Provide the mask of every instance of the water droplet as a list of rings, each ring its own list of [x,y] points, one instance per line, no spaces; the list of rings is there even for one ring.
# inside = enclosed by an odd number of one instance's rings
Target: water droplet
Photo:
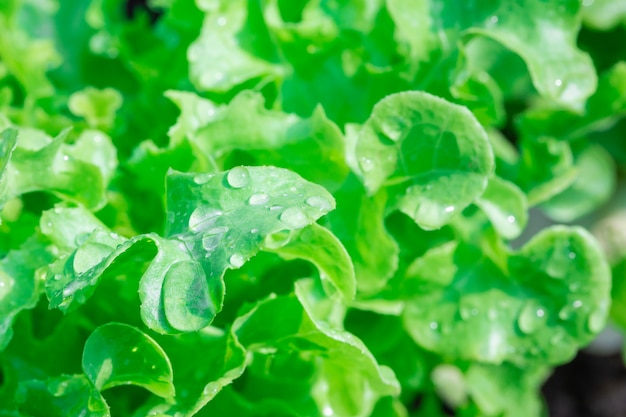
[[[312,196],[307,199],[306,202],[309,206],[314,207],[326,212],[331,210],[332,206],[331,202],[327,199],[323,197],[319,196]]]
[[[497,24],[499,20],[500,19],[496,16],[494,15],[489,18],[489,22],[493,24]]]
[[[255,194],[251,195],[248,201],[249,205],[261,205],[265,204],[269,201],[269,197],[268,195],[263,193],[258,193],[260,194]]]
[[[296,207],[290,207],[285,210],[280,216],[280,220],[285,224],[290,227],[297,229],[301,228],[305,226],[309,223],[309,219],[307,217],[301,209]]]
[[[270,211],[274,211],[282,209],[282,206],[278,205],[274,205],[269,208]]]
[[[63,158],[64,161],[68,161],[69,160],[69,156],[68,155],[64,155]]]
[[[60,274],[56,274],[53,276],[53,280],[58,281],[62,278],[62,275]]]
[[[472,309],[464,307],[461,307],[459,311],[460,316],[463,320],[467,320],[471,318],[472,314],[471,315]]]
[[[195,208],[191,215],[190,215],[188,224],[190,229],[196,232],[202,231],[207,229],[214,225],[217,220],[223,213],[223,212],[214,208],[203,205]]]
[[[430,329],[433,330],[437,330],[439,326],[437,322],[431,322],[429,325]]]
[[[292,192],[296,192],[297,190],[298,189],[294,186],[292,186],[291,188],[290,186],[290,191]]]
[[[405,122],[399,118],[392,118],[382,123],[380,127],[381,132],[390,140],[393,142],[398,142],[402,137],[404,132],[403,129],[405,125]]]
[[[521,311],[517,321],[519,329],[524,333],[529,334],[535,331],[544,323],[546,318],[545,311],[532,302],[527,304]]]
[[[289,243],[291,236],[291,230],[282,230],[271,234],[267,236],[264,241],[264,246],[271,249],[277,249],[282,247]]]
[[[244,167],[235,167],[230,170],[227,175],[227,181],[230,186],[234,188],[242,188],[248,185],[250,181],[249,171]]]
[[[453,206],[448,206],[443,210],[447,213],[450,213],[454,211],[455,209],[455,207]]]
[[[228,232],[229,230],[230,229],[226,226],[222,226],[214,228],[213,228],[207,231],[207,234],[212,235],[222,235]]]
[[[245,260],[243,256],[239,254],[233,254],[229,259],[230,264],[234,267],[236,268],[240,268],[245,262]]]
[[[202,244],[203,248],[207,251],[211,251],[215,249],[219,244],[221,237],[218,235],[209,235],[202,238]]]
[[[115,233],[116,232],[112,232],[108,235],[113,239],[118,239],[120,238],[119,234]]]
[[[605,322],[606,318],[606,314],[603,308],[598,308],[588,316],[587,323],[588,328],[591,333],[596,333],[603,329]]]
[[[258,233],[259,229],[258,228],[254,228],[250,230],[250,234],[251,233],[253,234]]]
[[[205,184],[211,180],[215,175],[206,173],[204,174],[199,174],[195,176],[194,176],[193,180],[196,184],[200,185]]]
[[[564,306],[559,312],[559,317],[560,319],[565,321],[570,320],[575,313],[577,309],[579,309],[583,304],[581,300],[576,300],[572,303]]]
[[[219,17],[217,20],[218,27],[219,26],[225,26],[227,22],[227,19],[224,17]]]
[[[558,79],[556,80],[555,81],[555,85],[558,87],[562,85],[562,80]]]
[[[569,258],[571,259],[575,259],[576,257],[576,253],[572,252],[571,251],[568,255]]]
[[[359,165],[363,172],[369,172],[373,170],[375,165],[371,158],[363,157],[359,159]]]
[[[507,218],[507,222],[513,224],[511,223],[515,223],[516,219],[514,216],[510,215]]]

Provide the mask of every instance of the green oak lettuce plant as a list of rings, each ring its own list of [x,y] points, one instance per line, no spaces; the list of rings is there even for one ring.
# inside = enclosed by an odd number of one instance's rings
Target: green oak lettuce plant
[[[624,321],[623,258],[608,259],[592,234],[571,223],[594,212],[612,196],[626,150],[620,136],[626,111],[626,64],[608,55],[604,44],[577,38],[582,25],[609,32],[625,20],[618,1],[540,0],[472,2],[433,0],[233,0],[154,0],[144,9],[119,0],[79,2],[8,0],[0,8],[0,416],[303,416],[374,417],[445,416],[445,406],[460,416],[537,416],[546,414],[539,389],[554,367],[571,360],[579,349],[594,340],[611,316],[618,325]],[[525,232],[532,206],[567,226],[552,226],[530,237]]]

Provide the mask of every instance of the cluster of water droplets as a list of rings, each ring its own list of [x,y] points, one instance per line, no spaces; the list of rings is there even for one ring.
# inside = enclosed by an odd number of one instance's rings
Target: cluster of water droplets
[[[225,174],[225,184],[236,193],[242,193],[245,198],[245,205],[251,208],[249,222],[252,227],[247,231],[237,230],[238,234],[244,232],[250,235],[260,235],[272,233],[259,215],[259,225],[254,225],[255,212],[260,209],[273,214],[287,229],[300,229],[311,223],[319,212],[326,212],[332,209],[332,202],[327,198],[321,195],[312,195],[305,197],[304,190],[295,185],[282,192],[272,191],[268,188],[261,190],[255,190],[254,186],[264,183],[265,175],[269,187],[277,178],[276,168],[270,168],[261,174],[255,172],[253,179],[250,169],[241,166],[233,168]],[[232,228],[226,225],[232,225],[243,219],[232,219],[222,210],[207,204],[202,204],[195,208],[188,219],[188,227],[191,232],[200,235],[203,249],[207,258],[219,247],[224,245],[227,252],[235,251],[228,259],[229,264],[234,268],[240,268],[247,260],[249,256],[240,253],[234,249],[236,242],[226,239]],[[199,174],[194,177],[194,183],[201,185],[206,184],[215,178],[215,174]],[[304,199],[300,204],[293,204],[294,197]],[[196,242],[198,238],[190,238]],[[185,240],[184,236],[180,239]]]

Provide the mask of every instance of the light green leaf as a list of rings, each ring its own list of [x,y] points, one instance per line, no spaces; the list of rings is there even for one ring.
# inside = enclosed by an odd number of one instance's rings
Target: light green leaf
[[[495,176],[490,178],[487,188],[481,197],[476,201],[476,205],[481,208],[488,217],[494,227],[500,235],[506,239],[513,239],[519,236],[524,229],[528,220],[528,205],[526,196],[516,185]]]
[[[531,108],[522,114],[518,121],[519,133],[524,137],[533,138],[541,136],[550,136],[554,138],[571,141],[582,138],[593,131],[603,131],[615,125],[626,113],[626,62],[620,61],[603,73],[599,80],[597,89],[587,102],[583,113],[559,109],[539,107]]]
[[[46,245],[33,237],[26,241],[19,250],[13,250],[0,260],[0,352],[7,346],[13,334],[12,324],[17,314],[22,311],[34,308],[38,301],[43,288],[42,274],[37,270],[43,267],[52,260],[52,256],[46,249]]]
[[[211,91],[224,92],[249,80],[274,79],[280,78],[285,72],[278,60],[278,54],[267,31],[259,4],[238,0],[226,2],[199,2],[200,8],[206,13],[200,35],[189,47],[187,54],[189,62],[189,78],[200,91]]]
[[[414,219],[417,224],[426,229],[440,228],[482,194],[493,171],[493,154],[484,130],[467,109],[423,92],[406,92],[388,96],[376,105],[370,117],[357,133],[349,134],[348,146],[352,168],[362,180],[369,193],[373,194],[385,185],[392,186],[395,196],[394,206]]]
[[[96,129],[108,130],[113,126],[115,119],[115,113],[119,110],[122,105],[122,97],[120,93],[114,89],[108,88],[100,90],[92,87],[88,87],[83,90],[75,92],[69,97],[68,106],[71,112],[76,116],[83,117],[89,126]]]
[[[547,369],[543,367],[535,368],[517,368],[509,364],[503,364],[498,366],[476,363],[469,366],[464,376],[468,389],[473,400],[485,415],[504,415],[508,417],[542,416],[543,402],[537,393],[547,374]]]
[[[223,332],[216,328],[207,327],[195,333],[172,336],[162,336],[156,339],[167,353],[172,365],[175,386],[177,393],[174,404],[165,402],[151,408],[149,414],[160,412],[166,415],[179,417],[186,416],[193,416],[216,396],[222,389],[240,376],[244,370],[247,363],[246,353],[233,334]]]
[[[302,229],[334,208],[334,201],[331,195],[321,187],[307,182],[293,172],[273,167],[236,167],[229,171],[216,174],[186,174],[172,172],[168,177],[168,221],[165,239],[154,234],[140,235],[128,240],[99,227],[83,236],[74,251],[59,259],[49,268],[46,289],[51,306],[66,310],[75,308],[87,300],[104,274],[119,274],[125,262],[148,261],[152,259],[139,284],[142,318],[151,329],[159,332],[194,331],[207,326],[221,309],[225,290],[223,276],[227,269],[237,269],[260,250],[266,237],[276,232]],[[65,243],[72,238],[63,237]],[[50,233],[57,229],[51,226]]]
[[[399,249],[397,243],[387,231],[384,224],[387,194],[383,189],[373,196],[367,196],[365,191],[356,178],[352,175],[338,192],[334,194],[337,201],[337,209],[329,214],[328,219],[331,231],[338,237],[346,248],[354,265],[358,291],[362,293],[373,293],[382,289],[395,272],[398,266]]]
[[[565,222],[571,222],[593,211],[608,201],[615,189],[616,181],[615,164],[610,154],[598,145],[591,145],[577,154],[575,164],[577,171],[577,175],[571,185],[562,192],[543,203],[541,207],[548,216],[558,221]]]
[[[17,131],[14,129],[5,129],[0,134],[0,209],[2,206],[2,202],[3,202],[9,199],[8,195],[8,175],[6,175],[6,168],[17,142]]]
[[[153,339],[133,326],[119,323],[108,323],[97,328],[89,337],[85,343],[82,360],[82,367],[85,374],[97,389],[101,391],[120,385],[136,385],[142,387],[159,396],[166,398],[173,398],[175,390],[173,383],[172,368],[166,353]]]
[[[69,130],[62,131],[56,138],[52,139],[42,132],[34,129],[24,128],[19,130],[17,144],[5,169],[6,184],[5,199],[34,191],[48,191],[70,201],[83,204],[90,208],[101,208],[106,202],[105,193],[112,170],[116,166],[115,151],[107,136],[101,135],[96,142],[101,142],[92,148],[84,147],[89,142],[93,142],[93,138],[88,135],[82,136],[76,145],[64,144]]]
[[[29,416],[38,417],[110,417],[109,408],[100,394],[86,377],[82,375],[64,375],[44,380],[30,380],[21,382],[16,397],[19,406],[19,410]]]
[[[585,101],[595,91],[597,79],[591,58],[577,48],[576,38],[580,25],[580,2],[576,0],[559,0],[548,2],[537,0],[526,0],[513,4],[507,1],[490,2],[482,7],[470,9],[470,5],[456,11],[457,17],[467,13],[463,20],[472,19],[474,24],[467,29],[465,33],[486,36],[499,42],[517,54],[525,61],[536,89],[542,94],[563,105],[575,109],[581,109]],[[450,4],[441,14],[446,14],[454,6]]]
[[[618,0],[595,0],[583,2],[582,15],[584,24],[592,29],[606,31],[614,28],[626,22],[626,4]]]
[[[296,291],[298,298],[291,296],[273,297],[259,303],[250,312],[236,320],[233,328],[243,345],[254,351],[262,352],[268,349],[278,349],[277,353],[296,345],[300,353],[301,361],[308,362],[312,361],[316,369],[315,380],[311,382],[313,389],[313,396],[320,415],[323,409],[341,416],[366,416],[370,414],[377,399],[381,396],[398,394],[399,386],[391,370],[378,364],[362,342],[351,334],[341,329],[333,327],[329,324],[325,306],[318,306],[317,303],[327,304],[322,296],[313,287],[313,280],[297,282]]]
[[[356,290],[355,270],[349,255],[341,243],[332,232],[314,222],[313,224],[292,233],[287,243],[276,248],[265,246],[264,250],[277,253],[286,260],[297,259],[307,260],[315,265],[319,271],[321,281],[328,294],[338,291],[347,302],[353,301]],[[324,200],[320,200],[324,204],[328,203]]]
[[[569,143],[548,137],[539,137],[535,139],[527,139],[521,142],[521,158],[519,168],[520,187],[527,193],[529,206],[534,206],[558,194],[567,188],[575,181],[577,173],[571,148]]]
[[[57,66],[61,62],[51,39],[42,37],[36,38],[27,33],[31,28],[19,21],[19,13],[7,13],[2,12],[0,23],[0,31],[3,35],[0,40],[0,61],[19,82],[23,87],[26,93],[34,98],[51,96],[54,92],[54,88],[46,76],[47,71]],[[45,7],[32,8],[37,11],[30,16],[34,18],[36,14],[49,15],[51,11]]]
[[[248,91],[244,91],[235,97],[228,106],[217,107],[210,120],[203,119],[204,123],[191,137],[191,142],[208,158],[218,158],[235,150],[247,152],[256,165],[271,165],[286,168],[296,172],[307,180],[320,184],[331,190],[337,189],[347,176],[348,168],[345,162],[343,140],[340,129],[326,117],[321,107],[317,107],[310,118],[303,119],[295,115],[264,108],[262,95]],[[200,101],[196,103],[196,111],[200,111],[207,104]]]
[[[590,234],[579,228],[553,227],[538,234],[518,252],[509,258],[507,269],[503,270],[477,248],[451,243],[429,251],[425,256],[416,260],[407,271],[406,290],[412,297],[404,313],[405,325],[409,333],[418,344],[445,357],[497,364],[508,362],[522,367],[534,364],[557,364],[571,359],[578,348],[592,340],[604,326],[609,305],[610,273],[602,252]]]

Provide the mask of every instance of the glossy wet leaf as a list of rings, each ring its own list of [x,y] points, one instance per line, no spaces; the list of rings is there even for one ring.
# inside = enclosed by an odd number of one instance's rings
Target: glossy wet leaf
[[[433,249],[413,263],[407,271],[405,290],[411,297],[404,314],[406,329],[418,344],[441,355],[488,363],[499,364],[506,361],[520,366],[545,363],[560,363],[571,359],[578,347],[587,343],[603,328],[609,306],[610,273],[600,249],[588,233],[578,228],[553,227],[538,234],[517,253],[511,254],[504,269],[477,248],[452,243]]]
[[[394,206],[414,219],[417,224],[426,229],[440,228],[482,194],[493,171],[493,154],[484,130],[467,109],[423,92],[406,92],[387,97],[377,104],[367,122],[358,130],[353,131],[348,140],[352,168],[362,180],[370,195],[386,185],[390,187],[395,198]]]
[[[207,326],[221,309],[225,290],[222,278],[226,270],[239,268],[260,249],[266,236],[284,230],[299,230],[312,223],[335,206],[332,196],[320,186],[305,181],[295,173],[274,167],[236,167],[229,171],[216,174],[194,174],[172,173],[168,176],[168,221],[167,238],[162,238],[153,234],[139,235],[127,240],[101,227],[83,235],[73,251],[53,264],[48,273],[47,293],[52,306],[65,310],[77,307],[88,299],[103,275],[117,275],[125,262],[132,262],[133,257],[147,261],[152,260],[139,283],[139,292],[142,305],[142,318],[149,327],[159,332],[192,331]]]
[[[109,323],[99,327],[90,335],[85,344],[82,361],[83,370],[88,378],[99,391],[121,385],[136,385],[144,388],[161,397],[172,398],[175,393],[172,374],[172,367],[166,354],[160,346],[150,337],[135,327],[119,323]]]

